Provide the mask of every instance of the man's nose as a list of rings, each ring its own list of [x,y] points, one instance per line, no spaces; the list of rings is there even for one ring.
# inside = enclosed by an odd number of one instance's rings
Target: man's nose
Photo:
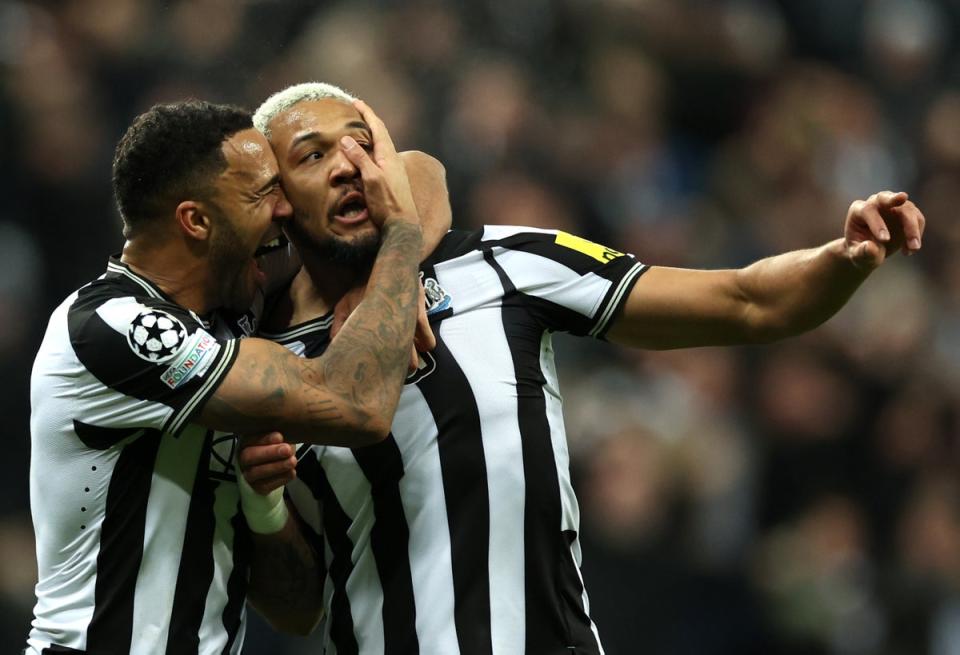
[[[293,216],[293,208],[282,189],[278,189],[279,197],[274,207],[273,216],[273,220],[286,220]]]
[[[359,171],[356,167],[346,156],[339,147],[331,155],[334,159],[330,171],[330,179],[331,185],[351,181],[359,175]]]

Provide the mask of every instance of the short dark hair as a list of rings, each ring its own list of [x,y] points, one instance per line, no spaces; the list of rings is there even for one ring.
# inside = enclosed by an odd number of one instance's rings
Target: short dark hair
[[[239,131],[252,127],[252,117],[248,111],[239,107],[196,100],[188,100],[170,104],[158,104],[136,118],[118,143],[113,162],[112,177],[115,197],[124,225],[124,236],[128,238],[156,219],[173,211],[177,204],[187,199],[209,197],[214,178],[224,171],[227,165],[222,149],[223,141]]]

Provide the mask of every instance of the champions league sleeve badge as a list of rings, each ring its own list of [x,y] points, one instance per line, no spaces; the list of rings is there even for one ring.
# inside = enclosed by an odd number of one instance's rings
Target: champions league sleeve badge
[[[140,358],[152,363],[161,363],[170,359],[175,355],[187,336],[186,330],[182,322],[170,314],[161,310],[153,309],[148,309],[141,312],[131,321],[127,333],[127,341],[132,351]]]

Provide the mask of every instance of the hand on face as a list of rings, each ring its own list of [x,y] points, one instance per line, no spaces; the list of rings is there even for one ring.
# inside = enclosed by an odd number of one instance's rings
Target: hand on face
[[[905,192],[884,191],[871,196],[866,200],[859,200],[852,203],[847,214],[844,230],[845,243],[848,255],[855,266],[864,270],[871,270],[882,264],[886,258],[899,250],[908,255],[920,250],[926,219]]]
[[[379,226],[390,220],[396,220],[419,224],[419,218],[404,165],[397,153],[391,138],[385,126],[378,116],[362,101],[356,100],[354,105],[370,128],[373,142],[372,158],[350,135],[341,138],[340,145],[345,155],[360,172],[364,187],[364,195],[370,219]]]
[[[418,314],[408,371],[412,373],[417,370],[419,363],[419,353],[433,350],[436,346],[436,338],[432,330],[426,311],[426,302],[425,291],[421,282],[420,289],[420,298]],[[361,302],[366,289],[365,285],[356,287],[346,293],[337,303],[334,309],[334,316],[331,328],[331,338],[335,338],[352,313]]]

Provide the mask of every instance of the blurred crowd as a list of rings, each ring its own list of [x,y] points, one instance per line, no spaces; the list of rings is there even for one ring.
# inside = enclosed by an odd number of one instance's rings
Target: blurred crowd
[[[7,470],[0,492],[0,649],[13,653],[27,634],[35,572],[27,492],[30,366],[49,313],[70,291],[102,272],[106,257],[123,245],[109,185],[113,146],[133,117],[156,102],[194,97],[254,107],[270,93],[292,83],[316,79],[337,83],[368,100],[386,120],[399,147],[430,151],[446,164],[457,229],[495,223],[561,228],[636,255],[646,263],[707,268],[741,266],[768,254],[817,245],[839,236],[849,202],[884,188],[908,190],[929,220],[922,254],[888,261],[838,316],[816,332],[775,346],[640,354],[563,336],[556,339],[574,469],[583,518],[583,573],[608,654],[944,655],[960,653],[960,260],[960,239],[960,3],[956,0],[529,0],[316,2],[304,0],[7,0],[0,4],[0,359]],[[318,653],[315,640],[279,639],[258,623],[248,634],[249,652]]]

